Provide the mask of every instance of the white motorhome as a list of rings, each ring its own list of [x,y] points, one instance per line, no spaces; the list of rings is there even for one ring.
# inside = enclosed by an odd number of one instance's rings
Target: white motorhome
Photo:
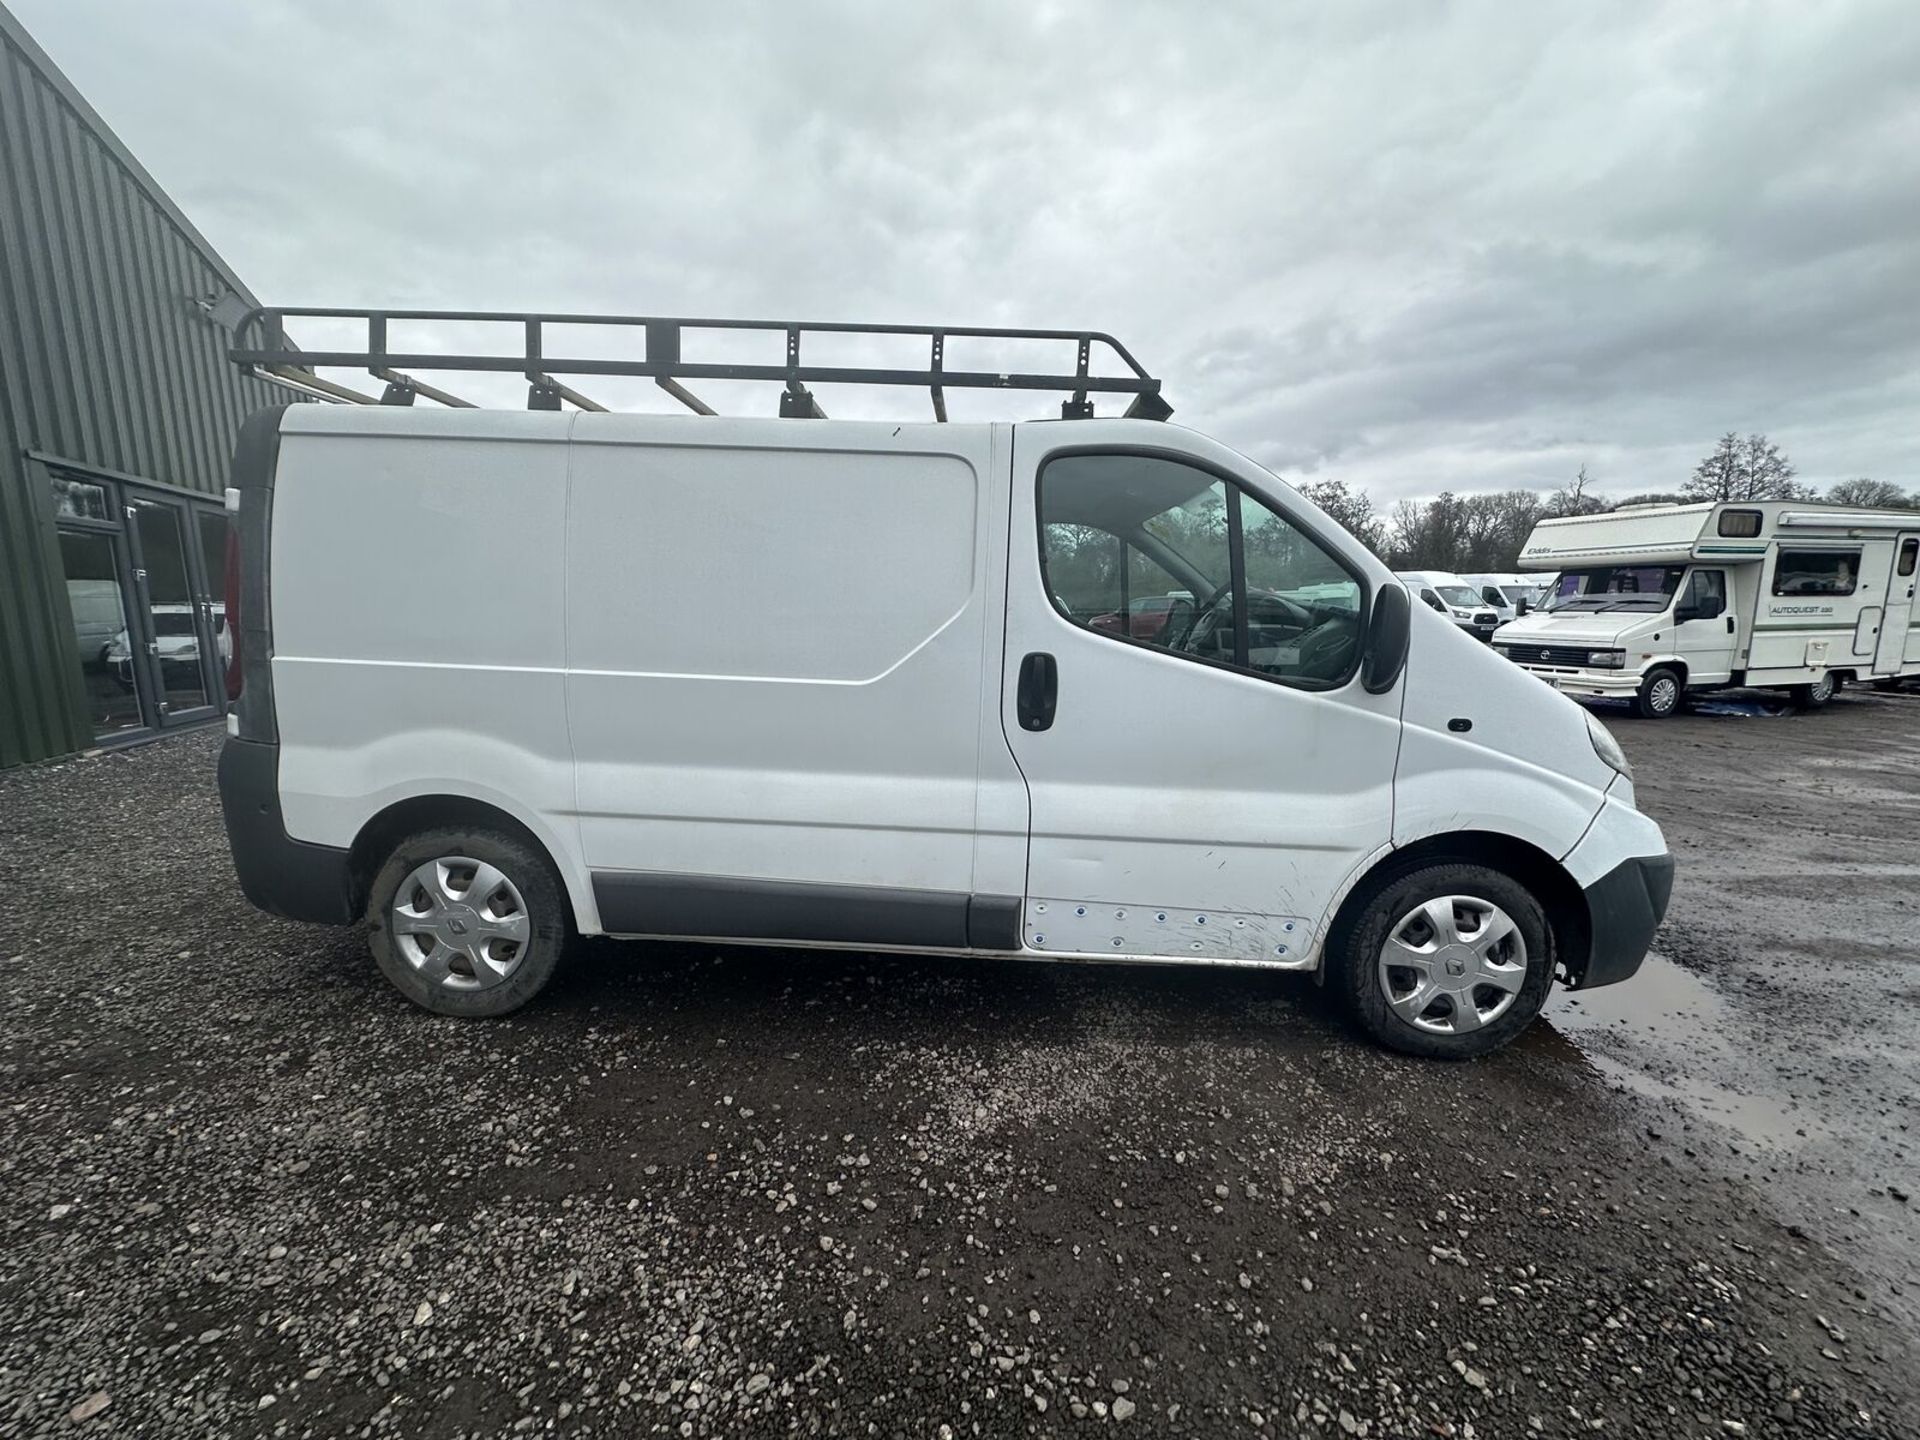
[[[376,962],[405,996],[442,1015],[500,1015],[541,990],[571,933],[1068,961],[1168,962],[1318,972],[1371,1036],[1413,1054],[1466,1057],[1506,1043],[1537,1013],[1552,981],[1593,987],[1634,973],[1665,910],[1673,868],[1657,825],[1636,810],[1629,766],[1604,727],[1411,600],[1378,559],[1289,486],[1227,447],[1160,419],[1092,419],[1073,401],[1059,422],[959,424],[295,404],[249,418],[235,454],[230,600],[243,655],[219,780],[236,870],[254,904],[300,920],[369,924]],[[370,339],[366,352],[302,352],[268,342],[235,354],[288,379],[306,362],[412,366]],[[1134,629],[1133,595],[1191,596],[1187,612]],[[666,382],[750,368],[621,361]],[[799,382],[839,372],[774,368],[797,414],[819,413]],[[892,383],[996,385],[1006,377],[932,369]],[[647,321],[647,353],[678,356],[681,321]]]
[[[1527,542],[1520,563],[1561,572],[1542,609],[1497,631],[1495,650],[1570,696],[1630,700],[1645,718],[1671,716],[1690,692],[1735,687],[1784,689],[1803,709],[1825,705],[1841,681],[1889,682],[1920,673],[1920,614],[1915,613],[1916,560],[1920,557],[1920,512],[1879,512],[1799,500],[1634,507],[1609,513],[1541,521]]]

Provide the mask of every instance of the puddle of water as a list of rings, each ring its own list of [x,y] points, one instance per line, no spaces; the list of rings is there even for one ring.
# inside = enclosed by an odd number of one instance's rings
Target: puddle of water
[[[1578,1043],[1582,1036],[1613,1029],[1655,1041],[1693,1045],[1704,1039],[1721,1039],[1732,1022],[1731,1008],[1704,981],[1657,953],[1650,953],[1632,979],[1619,984],[1578,991],[1554,990],[1545,1012],[1555,1027]]]
[[[1587,991],[1555,991],[1546,1013],[1549,1023],[1605,1075],[1644,1096],[1676,1103],[1693,1115],[1722,1125],[1751,1144],[1775,1150],[1791,1150],[1832,1133],[1830,1127],[1790,1098],[1749,1092],[1736,1083],[1743,1075],[1746,1050],[1742,1029],[1727,1002],[1703,980],[1656,953],[1649,955],[1632,980]],[[1719,1073],[1725,1079],[1711,1079],[1703,1072]]]

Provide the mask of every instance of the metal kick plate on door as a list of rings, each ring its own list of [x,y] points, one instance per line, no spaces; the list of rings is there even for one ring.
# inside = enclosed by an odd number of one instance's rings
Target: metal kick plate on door
[[[1177,958],[1239,964],[1296,965],[1311,935],[1309,923],[1301,917],[1107,903],[1070,899],[1044,898],[1028,901],[1024,930],[1027,948],[1043,952]]]

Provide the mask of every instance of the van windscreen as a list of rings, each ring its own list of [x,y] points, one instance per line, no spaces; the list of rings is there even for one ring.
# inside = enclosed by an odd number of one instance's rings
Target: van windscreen
[[[1658,611],[1664,609],[1675,593],[1684,570],[1683,566],[1624,566],[1564,571],[1543,608],[1548,612],[1626,610]]]

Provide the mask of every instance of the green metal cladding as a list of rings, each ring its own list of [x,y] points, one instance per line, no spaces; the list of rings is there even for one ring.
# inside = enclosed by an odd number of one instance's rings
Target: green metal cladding
[[[10,14],[0,6],[0,768],[72,752],[92,744],[72,642],[72,622],[43,470],[28,461],[38,456],[209,494],[220,494],[239,423],[251,410],[289,397],[241,374],[224,358],[230,335],[207,308],[232,296],[250,307],[252,296]]]

